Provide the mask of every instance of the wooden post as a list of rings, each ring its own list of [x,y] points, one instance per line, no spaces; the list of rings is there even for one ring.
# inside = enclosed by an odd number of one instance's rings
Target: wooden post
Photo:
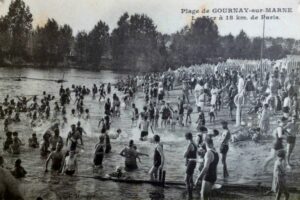
[[[158,179],[160,183],[162,180],[162,169],[160,169],[159,172],[159,179]]]
[[[162,186],[164,187],[165,186],[165,182],[166,172],[164,169],[162,176]]]

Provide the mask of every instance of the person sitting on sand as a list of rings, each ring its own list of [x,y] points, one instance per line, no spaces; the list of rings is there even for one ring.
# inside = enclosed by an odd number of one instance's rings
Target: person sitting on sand
[[[26,171],[21,165],[22,162],[21,159],[17,159],[15,162],[15,164],[14,168],[11,172],[14,177],[18,179],[21,178],[26,177],[24,176],[28,173]]]
[[[31,138],[28,139],[28,143],[29,147],[34,148],[38,148],[39,147],[39,143],[37,139],[36,133],[33,133]]]

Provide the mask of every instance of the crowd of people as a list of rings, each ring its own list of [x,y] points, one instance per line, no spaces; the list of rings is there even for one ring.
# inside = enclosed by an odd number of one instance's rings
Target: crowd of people
[[[181,127],[186,127],[185,137],[188,142],[187,149],[182,158],[186,163],[186,185],[188,197],[192,198],[194,189],[200,188],[202,199],[209,199],[212,190],[217,180],[217,167],[220,159],[223,167],[223,179],[230,177],[227,167],[227,155],[231,141],[248,139],[256,141],[271,135],[270,121],[278,121],[277,126],[274,130],[274,144],[270,154],[262,167],[266,170],[271,161],[276,157],[272,190],[277,193],[276,200],[284,193],[287,200],[289,195],[285,179],[286,173],[286,161],[288,170],[293,167],[291,159],[297,135],[299,131],[298,124],[299,114],[298,97],[299,75],[298,71],[274,68],[274,70],[260,74],[259,70],[246,74],[234,70],[226,69],[220,72],[205,74],[191,70],[179,71],[170,71],[162,73],[150,73],[140,76],[129,76],[123,79],[119,79],[115,84],[102,84],[98,87],[94,83],[91,89],[83,85],[74,85],[70,88],[65,88],[62,84],[56,96],[49,94],[45,91],[41,96],[23,97],[10,97],[8,94],[0,105],[0,118],[2,122],[5,139],[3,146],[3,151],[17,155],[22,153],[20,148],[26,144],[19,137],[19,132],[11,131],[10,127],[24,119],[29,121],[32,129],[48,121],[52,124],[42,135],[42,143],[35,132],[28,140],[28,147],[39,149],[41,157],[45,159],[45,173],[50,162],[50,172],[72,176],[78,173],[78,164],[77,156],[84,147],[83,137],[88,134],[81,123],[90,119],[90,113],[85,103],[86,97],[90,95],[104,107],[98,124],[99,130],[99,141],[95,144],[93,161],[94,169],[101,170],[106,154],[110,154],[112,147],[111,140],[117,139],[123,132],[118,126],[115,132],[111,130],[113,119],[122,117],[122,109],[132,111],[131,126],[140,129],[140,141],[154,143],[153,166],[149,168],[149,176],[151,180],[158,181],[158,175],[164,168],[166,158],[164,154],[164,148],[159,132],[165,129],[174,130]],[[137,161],[141,161],[141,156],[150,156],[139,151],[134,140],[127,138],[130,142],[119,154],[125,159],[124,170],[130,172],[138,169]],[[17,159],[11,173],[15,178],[25,177],[27,172],[21,165],[22,161]],[[245,131],[231,131],[228,126],[233,120],[238,128],[249,129],[245,136]],[[108,176],[120,178],[124,176],[122,168],[117,167],[115,172]],[[144,102],[142,108],[136,104],[136,94],[143,94]],[[228,114],[227,121],[217,118],[222,109]],[[218,150],[214,143],[214,137],[221,137],[221,143]],[[70,126],[66,139],[61,136],[60,132]],[[194,173],[198,164],[199,173],[197,180],[193,180]],[[4,158],[0,155],[0,167],[5,168]],[[207,129],[208,123],[214,127],[221,126],[221,130],[217,128]],[[171,98],[172,92],[176,92],[177,98]],[[192,123],[196,123],[196,130],[193,129]],[[286,142],[286,151],[283,149]],[[196,120],[191,115],[197,116]],[[150,130],[154,135],[149,135]],[[71,109],[71,113],[66,112]]]

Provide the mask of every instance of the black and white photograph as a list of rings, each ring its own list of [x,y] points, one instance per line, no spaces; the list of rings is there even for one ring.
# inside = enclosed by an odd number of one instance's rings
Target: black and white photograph
[[[0,200],[221,200],[300,200],[300,112],[300,0],[100,0],[0,0]]]

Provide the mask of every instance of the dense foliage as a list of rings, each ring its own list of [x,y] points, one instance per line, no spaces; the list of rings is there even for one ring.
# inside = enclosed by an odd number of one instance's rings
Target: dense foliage
[[[119,19],[117,26],[110,34],[108,25],[101,21],[98,22],[90,32],[79,31],[74,38],[72,28],[68,25],[61,26],[53,19],[48,19],[47,23],[41,27],[32,28],[32,15],[28,6],[26,6],[23,0],[12,0],[7,14],[0,17],[0,63],[4,63],[12,65],[19,64],[35,64],[39,66],[71,66],[75,65],[102,68],[99,66],[104,66],[114,69],[122,70],[147,71],[154,71],[165,70],[169,68],[176,68],[183,65],[188,66],[193,64],[210,63],[226,60],[227,58],[248,59],[260,59],[262,50],[264,58],[275,59],[279,59],[289,54],[299,54],[299,50],[300,42],[294,39],[272,38],[267,38],[263,41],[261,37],[250,38],[242,29],[237,36],[229,35],[221,36],[218,31],[218,27],[211,19],[203,17],[197,19],[189,26],[185,27],[176,33],[169,35],[159,33],[155,24],[152,19],[145,15],[135,14],[130,16],[128,13],[124,13]]]

